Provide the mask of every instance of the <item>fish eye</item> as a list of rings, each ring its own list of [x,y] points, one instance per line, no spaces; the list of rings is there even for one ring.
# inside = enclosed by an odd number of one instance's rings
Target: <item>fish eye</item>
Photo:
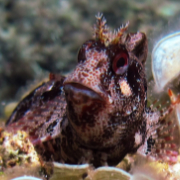
[[[84,62],[86,59],[86,51],[90,48],[91,48],[94,43],[94,41],[90,40],[86,42],[81,46],[81,48],[79,50],[77,58],[78,60],[78,64],[80,62]]]
[[[128,67],[128,54],[124,51],[122,51],[116,55],[113,60],[112,66],[113,70],[117,75],[121,75],[125,73]]]
[[[78,54],[78,58],[76,59],[78,59],[78,63],[81,62],[85,61],[86,57],[85,55],[85,51],[86,51],[84,47],[81,47],[79,50]]]

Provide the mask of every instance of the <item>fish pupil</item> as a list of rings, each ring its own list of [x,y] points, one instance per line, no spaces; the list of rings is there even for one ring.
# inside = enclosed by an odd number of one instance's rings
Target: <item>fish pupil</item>
[[[117,69],[118,68],[122,67],[126,65],[126,61],[125,58],[121,57],[117,62],[116,67],[117,65]]]

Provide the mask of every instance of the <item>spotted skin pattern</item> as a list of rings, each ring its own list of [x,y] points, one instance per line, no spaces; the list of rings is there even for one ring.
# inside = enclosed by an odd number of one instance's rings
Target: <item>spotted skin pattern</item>
[[[10,131],[24,130],[29,133],[30,139],[34,144],[39,154],[47,160],[53,160],[72,164],[91,163],[95,166],[107,165],[115,165],[122,160],[127,153],[133,153],[139,151],[144,155],[148,153],[156,143],[154,139],[158,137],[156,132],[161,116],[159,112],[154,112],[146,107],[147,101],[147,84],[145,74],[145,63],[147,55],[147,42],[145,33],[125,33],[128,25],[123,26],[114,33],[109,31],[105,20],[100,13],[97,17],[97,22],[94,32],[94,38],[85,42],[79,50],[78,59],[78,64],[72,73],[69,74],[66,78],[59,75],[50,74],[50,79],[32,92],[20,102],[6,123],[6,129]]]

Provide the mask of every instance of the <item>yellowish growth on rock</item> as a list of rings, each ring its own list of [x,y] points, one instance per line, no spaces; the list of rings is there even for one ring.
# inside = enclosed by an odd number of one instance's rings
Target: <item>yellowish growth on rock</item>
[[[41,168],[41,164],[38,155],[35,150],[33,145],[30,141],[26,132],[22,131],[17,131],[17,133],[13,134],[9,132],[1,130],[0,133],[0,172],[3,172],[3,176],[6,176],[6,172],[9,172],[8,168],[9,169],[15,173],[15,177],[18,173],[18,175],[22,174],[23,176],[24,172],[23,169],[26,171],[32,171],[33,167],[33,174],[37,174],[40,170]],[[15,169],[13,168],[19,169],[17,170],[21,172],[14,171],[11,169]],[[21,167],[22,168],[17,168],[17,167]],[[31,169],[31,170],[27,170],[27,169]]]
[[[4,109],[4,111],[5,117],[9,117],[13,111],[16,107],[17,106],[17,102],[12,102],[8,104],[7,104]]]

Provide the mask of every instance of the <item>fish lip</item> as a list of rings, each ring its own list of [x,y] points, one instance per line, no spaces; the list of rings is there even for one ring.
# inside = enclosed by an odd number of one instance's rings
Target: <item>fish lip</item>
[[[94,100],[105,101],[105,98],[100,95],[103,92],[97,92],[90,88],[85,85],[82,84],[77,82],[68,82],[63,84],[63,88],[65,92],[65,93],[69,91],[76,93],[78,96],[78,93],[82,95],[86,96]]]

